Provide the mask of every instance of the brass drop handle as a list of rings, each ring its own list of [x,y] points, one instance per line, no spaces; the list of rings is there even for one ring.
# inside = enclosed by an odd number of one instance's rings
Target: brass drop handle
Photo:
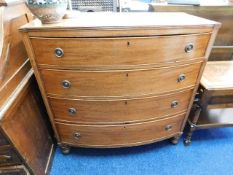
[[[62,83],[63,88],[67,88],[65,89],[70,88],[71,84],[68,80],[63,80]]]
[[[168,131],[172,130],[173,126],[171,125],[167,125],[166,127],[165,125],[165,130]]]
[[[192,43],[190,43],[186,45],[185,48],[185,52],[188,53],[189,53],[193,50],[194,46]]]
[[[0,155],[0,161],[8,161],[12,159],[12,157],[8,155]]]
[[[78,112],[77,111],[75,108],[72,107],[68,109],[68,113],[73,116],[74,115]]]
[[[177,80],[179,82],[181,82],[185,80],[186,79],[186,75],[184,74],[180,74]]]
[[[60,48],[56,48],[54,51],[56,57],[59,58],[63,57],[64,55],[64,51]]]
[[[79,140],[81,138],[81,134],[79,132],[75,132],[74,135],[73,135],[76,140]]]
[[[173,101],[171,104],[171,108],[176,108],[178,105],[179,104],[178,101]]]

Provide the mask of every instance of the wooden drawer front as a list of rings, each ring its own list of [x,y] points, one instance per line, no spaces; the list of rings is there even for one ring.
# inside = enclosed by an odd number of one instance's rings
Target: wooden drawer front
[[[200,69],[201,63],[198,63],[190,65],[184,65],[180,66],[157,69],[143,70],[125,71],[103,72],[100,71],[92,72],[74,71],[52,70],[45,69],[41,70],[42,77],[44,81],[44,84],[48,94],[54,94],[63,95],[64,97],[91,96],[139,96],[149,94],[158,94],[181,89],[192,86],[196,83],[196,80]],[[185,80],[178,82],[178,77],[185,75]]]
[[[114,147],[121,146],[138,145],[152,142],[156,140],[172,136],[180,131],[183,119],[184,119],[184,115],[180,115],[175,117],[159,120],[146,122],[134,124],[122,125],[76,125],[57,123],[56,124],[61,140],[64,143],[72,144],[81,146],[94,147]]]
[[[13,165],[20,164],[21,162],[21,161],[17,154],[14,150],[14,149],[9,146],[2,146],[4,147],[0,147],[0,166]]]
[[[6,139],[4,135],[0,130],[0,146],[8,145],[9,143],[7,139]]]
[[[162,118],[169,115],[172,115],[186,111],[188,107],[193,90],[193,89],[174,94],[156,97],[151,97],[142,99],[120,100],[105,101],[89,100],[75,100],[50,98],[50,103],[55,116],[55,121],[66,121],[80,123],[85,123],[92,122],[96,123],[113,122],[111,123],[121,122],[123,123],[135,121],[142,121],[155,118]]]
[[[0,174],[3,175],[29,175],[29,173],[24,166],[20,165],[22,166],[16,166],[6,167],[0,168]]]
[[[204,57],[209,40],[210,34],[203,34],[199,35],[182,35],[168,36],[146,37],[140,37],[136,38],[132,37],[124,38],[88,38],[78,39],[64,38],[60,39],[50,38],[32,38],[31,40],[36,56],[36,60],[38,64],[56,65],[63,66],[105,66],[128,65],[142,65],[179,61],[201,57]],[[55,56],[55,48],[61,48],[64,54],[61,58]],[[185,51],[185,47],[191,43],[193,44],[193,49],[190,53]]]

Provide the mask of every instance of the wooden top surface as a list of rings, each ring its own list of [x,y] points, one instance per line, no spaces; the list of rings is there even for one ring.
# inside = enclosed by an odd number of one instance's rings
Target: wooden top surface
[[[46,29],[58,29],[89,28],[130,28],[134,27],[139,28],[137,27],[148,28],[154,28],[173,27],[178,28],[188,26],[192,27],[193,26],[212,27],[216,25],[220,26],[220,23],[202,18],[190,15],[185,13],[179,12],[163,13],[165,12],[157,13],[147,13],[149,12],[143,13],[139,12],[131,13],[123,13],[101,12],[97,12],[89,13],[79,12],[74,15],[69,19],[64,19],[62,22],[54,24],[41,24],[40,20],[35,20],[30,23],[25,25],[21,27],[21,30]]]
[[[0,0],[0,7],[3,6],[8,6],[16,4],[25,3],[25,1],[23,0]]]
[[[233,90],[233,61],[210,61],[212,62],[207,62],[207,64],[204,71],[202,76],[201,83],[206,89],[211,90]]]

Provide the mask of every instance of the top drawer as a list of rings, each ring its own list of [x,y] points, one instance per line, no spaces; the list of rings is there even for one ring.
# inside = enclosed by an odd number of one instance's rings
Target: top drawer
[[[112,66],[116,69],[116,66],[121,66],[146,65],[164,63],[172,62],[204,57],[209,40],[211,34],[195,34],[191,35],[181,35],[165,36],[143,37],[133,37],[111,38],[32,38],[31,41],[34,49],[36,62],[40,65],[53,65],[65,67],[76,67],[80,66],[89,67]]]

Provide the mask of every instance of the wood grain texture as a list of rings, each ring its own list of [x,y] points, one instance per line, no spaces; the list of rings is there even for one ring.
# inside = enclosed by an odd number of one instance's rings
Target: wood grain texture
[[[195,64],[178,66],[158,69],[140,70],[118,71],[100,71],[92,72],[56,70],[50,70],[42,69],[41,72],[42,78],[44,82],[47,94],[52,94],[59,95],[65,97],[93,96],[100,97],[106,96],[113,97],[141,96],[151,94],[156,94],[167,93],[171,91],[177,90],[181,90],[188,87],[192,87],[196,84],[197,76],[200,70],[201,63],[197,63]],[[63,88],[62,82],[67,79],[71,84],[70,88]],[[181,74],[185,74],[186,78],[183,82],[178,82],[178,78]]]
[[[231,30],[233,22],[232,21],[233,10],[233,6],[178,6],[174,5],[170,6],[159,6],[153,5],[155,6],[151,6],[151,11],[160,12],[183,12],[187,13],[201,17],[213,20],[220,22],[222,26],[219,31],[215,44],[217,46],[226,46],[224,45],[232,46],[233,44],[233,31]]]
[[[2,24],[0,27],[1,34],[0,41],[0,88],[1,88],[3,84],[7,82],[15,73],[27,59],[27,54],[19,33],[18,28],[22,25],[28,22],[31,20],[30,16],[31,14],[24,4],[16,4],[16,5],[4,7],[4,9],[0,11],[0,18],[2,18]],[[18,12],[19,13],[14,13],[14,12]]]
[[[1,95],[0,102],[0,109],[2,108],[4,104],[15,89],[22,80],[23,77],[31,70],[31,66],[29,60],[26,60],[24,64],[15,72],[14,76],[11,77],[5,84],[0,87],[0,97]]]
[[[57,137],[64,152],[67,145],[89,147],[115,147],[139,145],[153,142],[173,137],[178,138],[182,132],[198,86],[200,78],[220,24],[215,22],[198,18],[182,13],[145,14],[141,13],[127,14],[111,14],[111,19],[101,18],[103,14],[82,14],[79,19],[68,19],[58,24],[42,25],[36,21],[22,27],[21,31],[45,102],[52,122],[57,133]],[[177,97],[184,102],[174,110],[170,110],[172,100]],[[62,48],[65,56],[59,59],[54,57],[54,49],[58,47]],[[194,51],[185,55],[184,48],[189,42],[194,42]],[[69,116],[67,112],[69,107],[76,108],[77,115]],[[69,87],[65,89],[62,84],[64,80],[68,81]],[[74,137],[75,132],[80,132],[81,137],[76,139]],[[186,80],[178,82],[180,76]],[[144,20],[134,20],[139,16]],[[168,129],[172,127],[171,131],[166,131],[164,127]],[[88,20],[91,16],[92,22]]]
[[[63,143],[67,143],[73,145],[87,147],[117,147],[137,145],[149,143],[164,138],[170,137],[180,132],[181,126],[183,120],[184,114],[160,120],[133,124],[123,125],[80,125],[70,124],[56,123],[61,139]],[[75,139],[73,135],[77,132],[81,134],[80,139]],[[171,125],[173,127],[169,130],[166,130],[167,125]]]
[[[0,165],[0,174],[22,174],[26,175],[33,174],[44,175],[49,172],[50,159],[53,148],[53,143],[44,120],[47,116],[42,107],[39,98],[40,94],[36,93],[36,83],[32,77],[33,75],[26,51],[19,33],[18,28],[22,25],[32,20],[32,15],[26,6],[25,2],[20,0],[21,1],[8,1],[5,7],[0,7],[0,90],[0,129],[2,133],[0,141],[0,149],[5,148],[4,152],[0,153]],[[13,158],[9,158],[10,155]]]
[[[0,167],[15,165],[18,165],[22,163],[21,159],[20,158],[15,151],[14,148],[9,145],[4,145],[6,146],[1,146],[0,149]]]
[[[150,10],[153,11],[162,12],[173,12],[180,11],[206,18],[213,20],[215,20],[222,23],[222,27],[220,29],[216,38],[215,45],[214,49],[213,49],[209,58],[210,61],[215,61],[232,60],[232,56],[233,50],[232,52],[233,40],[233,34],[232,27],[233,23],[232,19],[233,11],[233,6],[182,6],[151,6]]]
[[[229,93],[230,94],[224,94],[211,97],[209,101],[209,105],[208,107],[209,109],[224,108],[233,108],[233,95]]]
[[[231,61],[226,61],[222,62],[214,61],[213,63],[214,66],[208,66],[213,64],[211,62],[208,62],[206,68],[202,71],[204,71],[201,81],[201,85],[199,88],[199,100],[198,104],[201,107],[197,107],[195,111],[190,114],[188,130],[188,133],[185,139],[185,143],[188,144],[191,142],[192,133],[197,129],[201,129],[215,127],[219,127],[228,126],[232,125],[232,121],[228,119],[227,121],[225,116],[229,115],[229,111],[222,108],[226,108],[233,107],[232,98],[233,89],[224,81],[225,75],[224,74],[231,70]],[[219,58],[216,60],[222,59],[222,60],[226,59],[229,60],[230,57],[226,58],[224,57],[231,54],[228,53],[232,46],[214,46],[214,49],[222,52],[218,53]],[[213,44],[213,39],[216,35],[217,30],[216,29],[212,36],[212,42]],[[213,82],[208,82],[211,78]],[[210,55],[216,55],[216,52]],[[225,65],[229,65],[225,67],[223,62],[225,62]],[[230,80],[229,75],[226,77]],[[214,84],[217,86],[213,88]],[[220,84],[221,88],[218,88]],[[214,76],[214,80],[212,79]]]
[[[61,30],[68,29],[74,30],[75,29],[87,29],[87,28],[96,30],[98,28],[110,30],[113,29],[140,28],[167,28],[172,27],[176,28],[181,27],[198,27],[202,26],[205,28],[211,28],[215,25],[219,25],[219,23],[213,21],[187,14],[183,13],[129,13],[131,14],[123,13],[111,13],[100,12],[96,13],[79,13],[76,19],[65,19],[59,23],[43,25],[40,21],[34,21],[21,27],[21,31],[36,30],[45,31],[49,29],[51,31],[57,29]],[[75,20],[78,19],[80,20]]]
[[[20,154],[25,160],[33,172],[37,174],[46,174],[45,170],[48,162],[48,157],[50,154],[51,148],[53,144],[45,124],[44,123],[43,117],[37,102],[35,95],[33,91],[35,89],[32,84],[32,80],[26,83],[18,97],[15,100],[11,106],[5,113],[0,123],[2,128],[13,144],[17,149]]]
[[[227,47],[213,47],[212,51],[210,55],[210,59],[209,57],[210,60],[219,61],[233,60],[233,46],[228,46],[230,47],[225,46]]]
[[[233,121],[231,115],[232,117],[233,108],[221,108],[223,109],[218,108],[216,109],[209,109],[201,113],[199,118],[198,121],[197,125],[198,129],[213,128],[222,127],[226,127],[233,126]]]
[[[22,25],[28,22],[32,19],[31,14],[24,3],[17,2],[12,4],[5,7],[1,7],[0,12],[0,24],[1,22],[0,29],[0,97],[1,95],[0,102],[0,109],[7,99],[13,92],[19,83],[24,77],[30,69],[30,65],[28,61],[27,54],[19,33],[18,28]]]
[[[199,87],[202,75],[206,64],[210,54],[218,32],[219,31],[219,27],[218,26],[214,26],[212,35],[211,36],[210,40],[208,44],[208,46],[206,50],[205,57],[205,61],[202,63],[201,68],[198,75],[196,86],[195,85],[193,96],[192,96],[190,104],[188,108],[188,112],[187,112],[182,126],[182,130],[184,130],[186,123],[186,122],[188,119],[192,106],[194,102],[197,91]]]
[[[35,78],[36,76],[37,81],[43,100],[44,103],[48,114],[50,119],[53,130],[56,138],[58,142],[60,142],[60,138],[59,137],[53,121],[53,114],[50,108],[49,103],[46,97],[46,94],[43,83],[40,77],[40,76],[35,60],[34,52],[29,38],[26,33],[22,33],[22,38],[28,54],[29,56],[30,61],[31,65],[34,70]]]
[[[118,28],[120,29],[115,28],[109,29],[101,28],[90,29],[90,28],[74,30],[75,29],[70,29],[68,33],[64,34],[65,31],[60,29],[53,29],[55,30],[48,29],[44,31],[39,30],[39,29],[35,30],[31,30],[27,32],[30,37],[41,37],[48,38],[46,37],[63,38],[67,37],[72,38],[72,37],[77,38],[81,38],[94,37],[92,38],[101,37],[128,37],[149,36],[170,35],[188,34],[209,33],[213,31],[212,27],[202,26],[185,26],[182,27],[178,27],[178,28],[174,27],[162,28],[164,27],[158,28],[150,28],[146,27],[134,28]],[[22,30],[20,31],[24,32],[26,31]]]
[[[26,167],[22,165],[18,165],[16,166],[0,167],[0,174],[3,175],[30,175],[30,174],[26,168]]]
[[[222,90],[220,89],[229,90],[233,90],[233,81],[232,77],[233,73],[233,61],[220,61],[222,62],[216,61],[212,61],[214,62],[208,62],[205,68],[201,81],[202,86],[207,89],[210,90]]]
[[[55,116],[55,121],[66,122],[78,123],[85,124],[99,124],[110,123],[114,124],[119,123],[123,123],[138,122],[148,120],[163,118],[180,113],[186,112],[192,93],[192,89],[190,90],[186,90],[182,92],[167,95],[163,96],[157,96],[145,98],[133,99],[111,100],[88,100],[74,99],[76,100],[60,98],[49,98],[50,104]],[[75,108],[77,112],[74,114],[68,112],[69,108]],[[178,102],[177,106],[172,107],[172,103]]]
[[[231,119],[233,107],[233,84],[231,76],[233,72],[233,61],[212,61],[207,63],[203,75],[201,79],[201,85],[199,89],[198,102],[199,107],[191,113],[189,120],[189,124],[187,137],[185,139],[185,143],[188,144],[191,142],[191,138],[194,131],[198,129],[202,129],[211,128],[232,126],[232,119]]]
[[[139,36],[171,35],[180,34],[206,33],[211,32],[214,25],[220,26],[220,24],[212,21],[182,13],[162,13],[158,14],[142,13],[129,13],[131,14],[123,13],[80,13],[76,18],[80,20],[72,19],[65,19],[62,23],[50,25],[43,25],[38,21],[36,20],[27,25],[22,27],[21,30],[23,32],[28,32],[28,36],[47,37],[106,37]],[[69,30],[68,34],[63,32]]]
[[[25,1],[23,0],[0,0],[0,7],[5,6],[11,6],[25,3]]]
[[[92,67],[112,66],[112,67],[128,65],[134,66],[137,65],[152,65],[167,62],[175,63],[176,62],[186,61],[192,59],[197,59],[203,57],[211,34],[207,33],[207,34],[169,36],[141,37],[108,38],[88,38],[76,39],[65,38],[61,39],[57,38],[32,38],[31,40],[35,53],[36,62],[41,68],[44,65],[57,65],[70,68],[81,67],[85,66]],[[61,48],[65,55],[61,58],[56,57],[54,52],[56,48]],[[191,43],[195,46],[191,53],[185,53],[185,47]],[[134,54],[136,50],[137,54]]]

